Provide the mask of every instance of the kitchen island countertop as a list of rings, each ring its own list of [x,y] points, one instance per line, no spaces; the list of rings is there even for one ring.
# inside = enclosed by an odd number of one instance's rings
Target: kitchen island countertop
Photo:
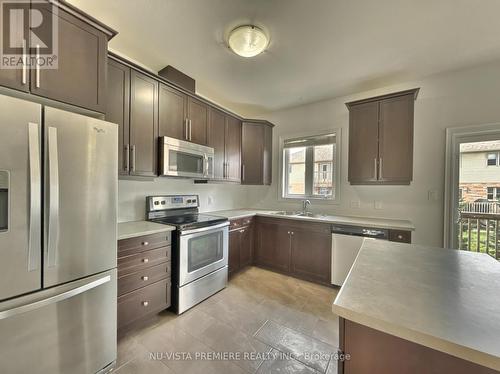
[[[440,351],[495,370],[500,370],[500,263],[488,255],[484,254],[372,240],[365,240],[357,258],[333,305],[333,311],[343,318],[397,337]]]

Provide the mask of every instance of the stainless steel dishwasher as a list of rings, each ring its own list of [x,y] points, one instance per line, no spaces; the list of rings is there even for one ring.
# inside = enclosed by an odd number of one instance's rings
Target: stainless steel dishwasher
[[[365,239],[375,239],[388,240],[388,230],[386,229],[334,224],[332,227],[332,249],[331,284],[341,287],[348,274]]]

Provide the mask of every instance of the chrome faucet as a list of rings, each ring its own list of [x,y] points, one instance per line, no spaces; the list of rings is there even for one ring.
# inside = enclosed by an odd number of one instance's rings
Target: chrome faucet
[[[307,207],[311,205],[311,201],[309,200],[303,200],[302,202],[303,214],[307,214]]]

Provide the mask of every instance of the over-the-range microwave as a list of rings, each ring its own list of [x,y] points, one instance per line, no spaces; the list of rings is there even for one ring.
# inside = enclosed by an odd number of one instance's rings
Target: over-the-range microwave
[[[165,176],[208,179],[213,178],[214,174],[213,162],[214,160],[214,149],[209,147],[169,137],[160,137],[160,175]]]

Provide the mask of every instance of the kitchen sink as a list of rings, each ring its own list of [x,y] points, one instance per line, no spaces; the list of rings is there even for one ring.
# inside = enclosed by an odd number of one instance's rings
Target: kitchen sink
[[[306,217],[313,218],[321,218],[325,216],[326,215],[320,214],[316,214],[311,212],[307,212],[295,211],[296,212],[288,211],[279,211],[279,212],[272,213],[274,214],[284,216]]]

